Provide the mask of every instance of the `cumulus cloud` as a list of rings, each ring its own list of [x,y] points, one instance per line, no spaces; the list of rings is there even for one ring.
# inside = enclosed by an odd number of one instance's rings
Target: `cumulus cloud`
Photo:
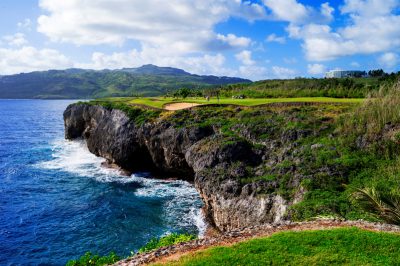
[[[255,63],[255,62],[252,58],[252,52],[248,50],[245,50],[235,55],[236,59],[242,63],[243,64],[247,66],[254,65]]]
[[[157,47],[162,46],[179,52],[186,53],[216,49],[220,46],[214,44],[219,40],[233,46],[241,46],[248,45],[249,39],[232,35],[218,35],[213,30],[215,25],[226,20],[232,16],[242,17],[250,20],[263,17],[265,10],[260,4],[245,2],[238,0],[196,0],[192,1],[174,0],[167,1],[151,0],[144,1],[136,0],[117,0],[112,2],[103,0],[80,1],[76,0],[63,1],[53,0],[40,0],[40,7],[49,13],[38,18],[38,31],[46,35],[53,41],[73,43],[79,45],[92,45],[105,44],[120,45],[127,40],[136,40],[147,46]]]
[[[258,80],[265,79],[268,75],[268,70],[266,67],[253,65],[242,65],[243,66],[240,66],[238,72],[237,70],[237,75],[239,76],[253,80]]]
[[[287,21],[292,23],[301,24],[306,23],[312,21],[317,22],[324,22],[329,21],[333,18],[332,14],[334,10],[329,4],[328,2],[322,4],[319,11],[312,7],[304,5],[296,0],[263,0],[264,5],[269,8],[272,13],[272,19]]]
[[[55,50],[51,49],[39,49],[29,46],[25,46],[21,48],[0,48],[0,64],[1,74],[11,74],[23,72],[28,72],[40,70],[57,69],[64,69],[73,66],[73,63],[65,56],[59,52]]]
[[[307,59],[311,61],[322,61],[331,60],[339,57],[357,54],[370,54],[389,51],[400,47],[400,16],[395,14],[396,8],[400,6],[400,1],[396,0],[383,1],[373,0],[346,0],[341,9],[342,15],[348,15],[350,23],[346,26],[336,30],[331,28],[329,25],[312,23],[302,25],[291,23],[287,28],[290,37],[303,40],[303,46]]]
[[[390,52],[389,52],[382,55],[378,58],[378,63],[382,66],[386,68],[391,69],[397,65],[400,61],[400,59],[398,55],[394,53]]]
[[[286,42],[286,38],[282,36],[278,36],[275,34],[271,34],[269,35],[268,35],[266,40],[268,41],[266,42],[276,42],[282,44],[284,44]]]
[[[301,22],[306,20],[309,16],[310,10],[306,9],[308,8],[295,0],[264,0],[263,3],[271,10],[273,15],[278,19],[286,21],[295,22]]]
[[[334,8],[330,6],[328,2],[321,4],[321,6],[320,11],[322,15],[330,21],[331,20],[333,20],[334,16],[333,18],[333,13],[335,10]]]
[[[280,79],[288,79],[293,78],[296,76],[297,72],[296,70],[291,69],[283,67],[275,66],[272,67],[272,72],[274,77]]]
[[[27,18],[22,21],[17,23],[18,28],[29,30],[31,30],[31,27],[32,23],[30,19],[28,18]]]
[[[251,44],[251,40],[250,38],[242,37],[237,37],[236,35],[232,34],[225,35],[219,34],[217,36],[217,40],[219,40],[227,44],[232,47],[237,47],[241,48],[249,46],[250,42]]]
[[[18,46],[16,47],[22,46],[27,44],[28,42],[26,39],[24,34],[22,33],[17,33],[13,35],[7,35],[2,38],[2,40],[8,44],[10,46]]]
[[[308,73],[312,75],[317,75],[324,74],[326,71],[326,67],[324,65],[320,64],[308,64],[307,69],[308,67]]]
[[[161,66],[168,66],[180,68],[192,73],[197,74],[231,75],[237,74],[234,70],[225,68],[224,69],[225,57],[219,53],[214,55],[210,54],[187,56],[159,56],[156,50],[150,48],[146,48],[142,50],[133,49],[129,51],[109,54],[98,52],[93,53],[89,63],[75,64],[76,67],[99,70],[100,69],[117,69],[122,67],[138,67],[142,65],[152,63]]]

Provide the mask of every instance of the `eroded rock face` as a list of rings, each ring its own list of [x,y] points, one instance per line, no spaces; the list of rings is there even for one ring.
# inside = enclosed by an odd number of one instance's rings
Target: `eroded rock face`
[[[103,107],[83,104],[73,104],[68,107],[64,113],[65,129],[65,137],[69,139],[84,138],[91,152],[106,159],[110,163],[116,164],[125,169],[132,170],[143,169],[161,172],[165,174],[175,175],[185,180],[193,180],[204,202],[204,210],[209,222],[222,231],[227,231],[240,228],[268,223],[280,222],[286,219],[285,214],[290,203],[277,193],[265,193],[277,186],[277,181],[243,183],[240,179],[246,177],[246,167],[258,167],[267,156],[256,151],[248,143],[239,141],[230,143],[226,143],[219,133],[211,127],[175,127],[168,122],[162,119],[138,126],[126,116],[124,112],[117,110],[109,110]]]

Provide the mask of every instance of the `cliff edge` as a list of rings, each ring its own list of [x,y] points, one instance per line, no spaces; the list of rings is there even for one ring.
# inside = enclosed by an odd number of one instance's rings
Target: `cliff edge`
[[[342,168],[332,165],[318,164],[312,156],[304,156],[318,150],[331,150],[335,148],[314,142],[322,138],[333,138],[331,126],[334,114],[341,112],[344,107],[304,106],[286,106],[249,108],[229,107],[198,107],[188,110],[149,114],[150,111],[135,107],[128,112],[108,107],[86,103],[71,104],[64,112],[65,130],[66,139],[84,138],[91,152],[106,159],[108,163],[117,165],[129,171],[146,170],[193,181],[204,203],[204,212],[209,222],[221,231],[228,231],[246,227],[279,222],[292,219],[291,205],[302,201],[307,188],[308,180],[324,176],[343,176]]]

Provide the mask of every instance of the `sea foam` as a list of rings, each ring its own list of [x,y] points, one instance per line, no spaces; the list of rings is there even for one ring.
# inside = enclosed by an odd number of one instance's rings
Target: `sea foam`
[[[38,163],[36,166],[45,169],[65,171],[78,176],[91,178],[99,182],[114,182],[126,184],[129,183],[136,183],[141,185],[132,192],[138,197],[143,197],[160,198],[165,199],[164,212],[164,216],[166,220],[179,219],[183,227],[194,225],[198,228],[199,236],[203,236],[206,229],[206,224],[201,210],[201,206],[198,193],[192,184],[188,182],[180,180],[163,180],[151,178],[150,173],[135,173],[130,176],[121,175],[117,169],[107,168],[100,165],[106,160],[91,153],[83,140],[68,141],[68,140],[59,139],[52,143],[52,156],[51,160]],[[185,212],[182,216],[182,208],[177,208],[177,206],[184,207]]]

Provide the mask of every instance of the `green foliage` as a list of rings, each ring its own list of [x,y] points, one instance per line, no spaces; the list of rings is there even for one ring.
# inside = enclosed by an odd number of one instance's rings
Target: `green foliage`
[[[372,92],[378,91],[381,85],[384,84],[392,85],[395,80],[400,77],[400,73],[387,75],[382,77],[364,78],[329,79],[312,79],[300,78],[289,80],[271,80],[259,81],[247,84],[239,84],[227,85],[220,89],[221,96],[226,97],[230,97],[240,95],[250,98],[267,98],[290,97],[322,97],[345,98],[365,98]]]
[[[195,235],[187,234],[183,234],[173,233],[166,236],[159,238],[154,238],[149,241],[146,245],[139,249],[138,253],[142,253],[147,252],[163,247],[169,246],[183,242],[185,242],[193,240],[197,238]]]
[[[366,188],[355,188],[351,195],[351,198],[355,204],[359,205],[361,208],[367,212],[377,216],[389,223],[400,225],[400,189],[397,187],[388,190],[386,189],[380,189],[376,187],[368,187]]]
[[[355,144],[357,139],[363,139],[366,144],[370,144],[369,147],[372,151],[391,158],[399,153],[398,137],[400,133],[400,129],[395,129],[390,132],[385,132],[385,127],[391,126],[400,123],[400,81],[393,86],[382,86],[380,90],[370,95],[372,96],[367,100],[357,109],[349,115],[343,117],[339,126],[340,133],[348,136],[345,140],[347,145],[351,146]],[[382,136],[386,134],[388,138]]]
[[[105,100],[107,101],[93,101],[86,103],[81,103],[83,104],[100,105],[110,110],[115,109],[123,111],[127,116],[137,124],[140,125],[147,122],[152,121],[157,118],[158,118],[161,113],[161,110],[142,108],[144,107],[135,106],[131,106],[125,103],[126,102],[113,101],[109,101]]]
[[[275,234],[270,237],[259,238],[239,243],[229,247],[214,247],[187,255],[182,257],[178,260],[169,262],[167,265],[190,265],[195,266],[230,265],[396,265],[400,260],[400,236],[396,234],[374,232],[353,228],[341,229],[293,232],[284,232]]]
[[[176,98],[181,98],[185,99],[190,96],[193,97],[202,97],[203,95],[201,91],[200,90],[196,90],[185,88],[181,88],[173,93],[173,97]]]
[[[122,259],[113,252],[111,252],[108,256],[104,256],[94,255],[90,252],[88,252],[77,260],[71,260],[66,263],[66,266],[97,266],[108,265],[113,264]]]

